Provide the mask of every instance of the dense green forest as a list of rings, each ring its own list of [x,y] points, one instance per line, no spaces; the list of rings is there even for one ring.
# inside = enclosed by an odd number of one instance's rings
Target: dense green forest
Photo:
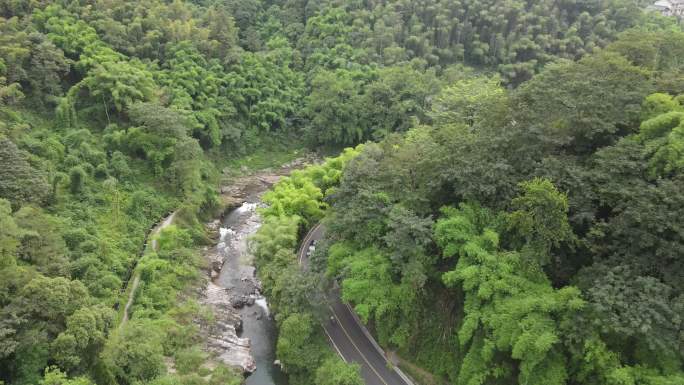
[[[639,30],[622,33],[615,43],[576,62],[562,61],[548,65],[537,75],[514,90],[504,89],[497,77],[473,77],[459,80],[442,89],[432,102],[431,124],[415,125],[405,136],[392,136],[377,144],[369,144],[346,168],[340,184],[327,200],[329,235],[324,274],[342,279],[343,297],[354,305],[359,315],[373,325],[381,341],[457,384],[684,384],[684,327],[684,248],[684,209],[683,95],[682,58],[684,37],[681,31]]]
[[[222,0],[173,1],[151,0],[0,0],[0,385],[114,385],[239,384],[242,378],[231,368],[201,366],[206,357],[194,319],[212,319],[191,294],[205,264],[197,250],[209,241],[203,225],[222,209],[218,188],[223,170],[256,153],[273,161],[277,154],[303,148],[339,153],[343,147],[366,143],[284,180],[265,196],[264,225],[254,240],[259,274],[274,309],[280,333],[276,352],[294,384],[353,385],[360,383],[356,369],[334,357],[317,322],[322,292],[336,278],[344,295],[385,346],[398,351],[403,358],[454,384],[544,384],[675,385],[684,383],[684,34],[679,20],[641,11],[648,2],[629,0],[498,1],[448,0]],[[320,219],[332,231],[313,257],[311,272],[300,273],[293,254],[301,234]],[[174,210],[176,223],[159,235],[157,250],[146,246],[148,230]],[[122,323],[128,280],[140,277],[128,323]]]

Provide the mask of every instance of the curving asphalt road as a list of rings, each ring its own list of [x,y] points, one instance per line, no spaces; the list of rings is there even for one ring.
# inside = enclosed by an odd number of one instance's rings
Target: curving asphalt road
[[[341,301],[338,288],[328,295],[328,305],[329,309],[328,320],[322,325],[331,343],[341,357],[347,362],[354,362],[359,364],[361,368],[361,373],[366,385],[414,385],[389,362],[378,345],[361,325],[358,319],[352,312],[350,307]],[[321,224],[317,224],[306,236],[303,241],[298,254],[299,262],[303,269],[307,267],[310,246],[323,237],[325,230]]]

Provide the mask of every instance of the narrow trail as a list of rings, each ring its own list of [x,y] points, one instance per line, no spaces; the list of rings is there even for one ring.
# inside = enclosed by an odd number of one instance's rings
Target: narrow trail
[[[132,278],[132,282],[130,288],[128,298],[123,312],[123,316],[118,328],[120,328],[129,320],[129,310],[133,303],[136,292],[140,283],[140,277],[139,273],[135,272]],[[173,212],[168,216],[151,231],[148,239],[152,239],[150,245],[153,251],[157,251],[157,241],[155,237],[165,228],[172,224],[177,212]]]
[[[125,306],[123,316],[121,322],[119,326],[121,328],[128,320],[129,316],[129,310],[132,305],[134,299],[134,295],[136,292],[140,282],[140,278],[139,274],[135,274],[129,294],[127,302]]]
[[[157,251],[157,240],[155,237],[164,229],[172,224],[174,219],[175,219],[176,212],[174,211],[166,218],[154,229],[150,235],[151,239],[151,246],[153,251]]]

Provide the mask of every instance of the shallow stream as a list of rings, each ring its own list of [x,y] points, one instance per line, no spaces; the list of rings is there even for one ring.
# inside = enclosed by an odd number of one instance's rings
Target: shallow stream
[[[246,379],[246,385],[288,385],[287,379],[275,362],[275,349],[277,338],[277,332],[274,321],[269,313],[266,298],[261,295],[259,285],[256,281],[253,259],[248,249],[248,238],[255,233],[261,224],[261,220],[256,211],[259,201],[258,196],[252,196],[246,203],[230,212],[225,218],[221,226],[220,232],[221,236],[217,248],[224,258],[224,263],[219,275],[214,282],[218,285],[229,290],[233,298],[239,298],[247,300],[245,306],[239,309],[239,314],[242,320],[242,329],[238,335],[243,338],[249,338],[251,345],[251,353],[256,362],[256,371]]]

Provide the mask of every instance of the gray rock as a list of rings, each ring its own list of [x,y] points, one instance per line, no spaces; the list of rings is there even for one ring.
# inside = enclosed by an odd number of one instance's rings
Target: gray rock
[[[212,270],[216,272],[220,272],[223,264],[222,261],[214,260],[216,261],[212,261]]]
[[[247,305],[248,301],[247,297],[241,296],[236,296],[230,299],[232,307],[236,309],[240,309]]]

